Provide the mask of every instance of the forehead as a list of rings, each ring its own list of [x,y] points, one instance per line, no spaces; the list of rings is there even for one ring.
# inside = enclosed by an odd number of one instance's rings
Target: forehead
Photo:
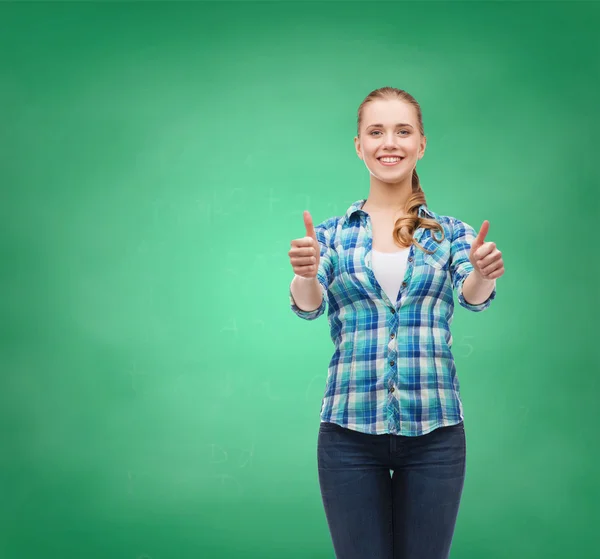
[[[416,127],[417,123],[416,113],[413,106],[405,102],[396,99],[386,100],[379,99],[368,103],[364,106],[363,119],[363,126],[366,127],[372,124],[379,123],[385,126],[393,126],[399,122],[411,124]]]

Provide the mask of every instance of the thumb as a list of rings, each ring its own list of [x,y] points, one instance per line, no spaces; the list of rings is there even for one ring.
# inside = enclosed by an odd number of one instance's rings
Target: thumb
[[[314,227],[312,218],[309,212],[310,211],[304,211],[304,222],[306,230],[306,235],[314,239],[315,240],[317,240],[315,229]]]
[[[473,242],[473,246],[477,248],[483,245],[484,242],[489,230],[489,225],[490,225],[488,220],[484,220],[480,230]]]

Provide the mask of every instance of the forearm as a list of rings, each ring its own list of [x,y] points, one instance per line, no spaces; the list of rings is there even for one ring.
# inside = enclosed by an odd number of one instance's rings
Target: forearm
[[[301,310],[310,311],[315,310],[320,307],[323,297],[321,285],[316,277],[308,279],[296,275],[291,282],[291,290],[292,296],[296,304]]]
[[[496,279],[488,280],[483,278],[474,271],[472,271],[464,282],[463,285],[463,295],[465,299],[469,304],[476,305],[483,303],[489,298],[496,284]]]

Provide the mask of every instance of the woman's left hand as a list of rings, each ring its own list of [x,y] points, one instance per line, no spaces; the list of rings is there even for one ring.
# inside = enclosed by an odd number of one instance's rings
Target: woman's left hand
[[[475,273],[481,278],[487,280],[493,280],[502,276],[505,271],[501,251],[498,250],[494,242],[484,241],[489,229],[489,221],[485,220],[477,236],[470,247],[469,259],[474,268]]]

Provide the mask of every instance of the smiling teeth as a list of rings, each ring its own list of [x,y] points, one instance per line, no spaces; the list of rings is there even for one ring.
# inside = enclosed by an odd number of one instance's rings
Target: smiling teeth
[[[395,158],[381,158],[381,161],[388,162],[394,162],[399,161],[402,159],[397,157]]]

